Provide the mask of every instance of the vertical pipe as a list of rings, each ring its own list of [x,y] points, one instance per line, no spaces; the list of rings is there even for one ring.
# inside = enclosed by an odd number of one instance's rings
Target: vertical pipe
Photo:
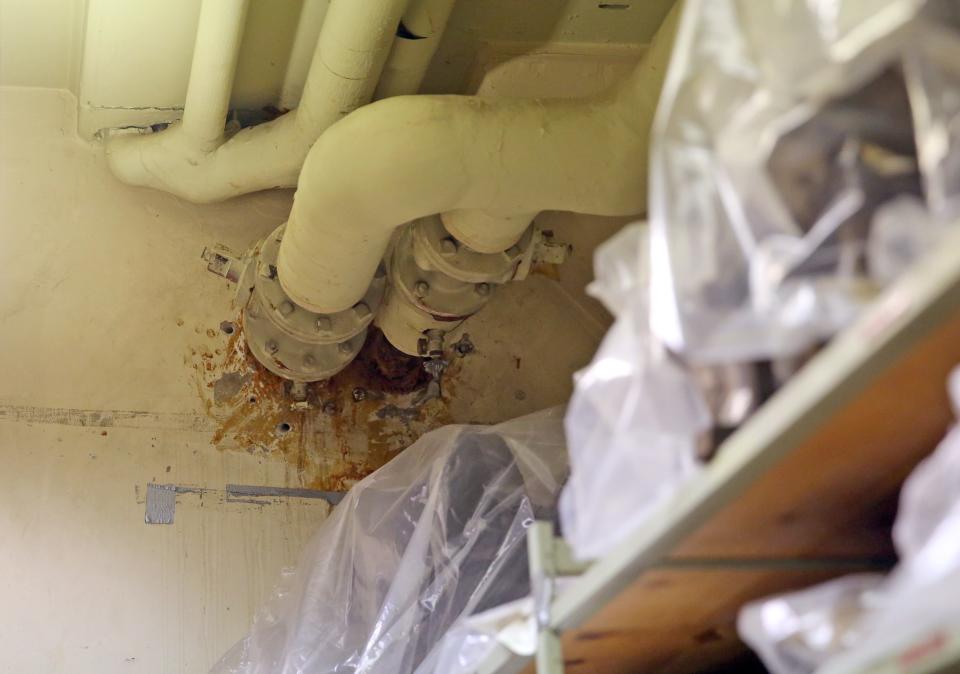
[[[297,28],[291,50],[278,104],[281,109],[290,110],[296,107],[299,103],[308,74],[312,57],[315,50],[330,0],[304,0],[301,10]]]
[[[322,27],[296,116],[297,126],[313,138],[343,116],[370,101],[386,60],[400,19],[410,0],[331,0]]]
[[[418,93],[426,73],[440,43],[456,0],[412,0],[411,5],[402,17],[402,25],[405,30],[405,35],[398,34],[394,41],[392,49],[374,94],[375,99]]]
[[[182,122],[183,135],[205,151],[213,150],[221,143],[228,109],[249,0],[202,0]]]

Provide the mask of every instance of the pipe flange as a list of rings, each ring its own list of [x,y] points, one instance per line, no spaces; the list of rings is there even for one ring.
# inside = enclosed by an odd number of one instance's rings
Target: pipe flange
[[[330,344],[311,344],[293,339],[277,329],[273,322],[249,311],[244,314],[244,326],[248,347],[256,359],[270,372],[286,379],[299,382],[310,382],[328,379],[342,370],[357,356],[366,339],[367,329],[343,342]]]
[[[440,321],[460,321],[474,314],[484,306],[493,294],[496,284],[485,281],[475,283],[463,281],[436,269],[422,267],[414,254],[415,242],[415,227],[408,227],[401,233],[390,259],[390,278],[395,290],[410,304]]]
[[[307,382],[327,379],[346,367],[357,355],[364,342],[368,328],[383,299],[387,275],[381,265],[362,300],[349,309],[331,314],[322,314],[310,311],[296,304],[284,291],[279,281],[276,262],[284,229],[283,224],[254,249],[247,278],[252,287],[243,314],[243,320],[247,344],[258,361],[274,374],[294,381]]]
[[[263,240],[255,254],[256,266],[253,295],[279,328],[290,336],[311,344],[323,344],[340,343],[360,333],[369,326],[382,301],[386,283],[386,272],[380,265],[363,298],[352,307],[340,312],[325,314],[317,313],[304,308],[292,300],[281,287],[277,271],[277,259],[285,225],[281,226]]]
[[[411,225],[414,255],[420,268],[436,270],[460,281],[476,284],[480,283],[497,284],[506,283],[513,278],[524,257],[531,254],[534,241],[534,225],[529,226],[516,244],[504,251],[496,253],[478,253],[451,235],[444,226],[439,215],[418,219]]]

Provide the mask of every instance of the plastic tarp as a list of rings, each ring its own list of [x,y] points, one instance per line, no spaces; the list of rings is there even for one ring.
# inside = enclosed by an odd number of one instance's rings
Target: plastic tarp
[[[636,528],[681,485],[698,472],[697,447],[703,433],[711,427],[711,414],[692,375],[649,335],[647,281],[648,256],[646,227],[638,224],[628,226],[596,250],[595,265],[596,280],[587,291],[602,301],[616,318],[589,366],[577,374],[574,393],[565,420],[570,455],[571,477],[561,496],[561,516],[564,537],[582,560],[600,557]]]
[[[917,257],[934,239],[928,230],[956,216],[960,181],[960,51],[960,5],[950,0],[687,0],[653,130],[650,191],[652,332],[672,350],[697,365],[779,359],[807,351],[849,323],[897,269]],[[912,198],[920,209],[881,210],[897,198]]]
[[[932,455],[916,468],[902,488],[899,509],[892,536],[901,560],[889,576],[861,575],[841,578],[812,588],[756,602],[742,609],[738,625],[741,636],[756,651],[773,674],[855,674],[892,656],[935,651],[924,647],[945,641],[944,632],[960,632],[960,426],[954,426]],[[949,386],[955,413],[960,418],[960,367],[951,376]]]
[[[212,674],[424,674],[437,671],[436,645],[456,620],[529,595],[526,530],[535,518],[554,520],[556,498],[567,471],[561,409],[554,409],[495,426],[447,426],[427,434],[386,465],[356,485],[315,533],[294,573],[287,574],[270,601],[257,615],[250,633],[213,668]]]

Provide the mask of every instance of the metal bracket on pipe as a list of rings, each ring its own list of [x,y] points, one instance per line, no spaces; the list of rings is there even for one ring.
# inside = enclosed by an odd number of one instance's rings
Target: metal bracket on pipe
[[[425,391],[420,394],[414,402],[418,407],[433,399],[440,398],[442,394],[442,376],[449,363],[444,358],[444,341],[445,333],[439,330],[428,330],[418,345],[421,354],[425,359],[423,365],[424,369],[430,374],[431,379]]]
[[[589,563],[577,561],[565,541],[555,536],[552,522],[537,521],[527,530],[528,558],[537,634],[536,674],[564,674],[564,663],[560,635],[551,625],[551,610],[557,577],[581,575],[589,568]]]

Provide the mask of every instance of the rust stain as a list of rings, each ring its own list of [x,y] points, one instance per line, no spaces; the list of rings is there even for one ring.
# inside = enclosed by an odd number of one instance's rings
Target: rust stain
[[[372,330],[366,344],[350,366],[330,380],[308,385],[307,406],[297,406],[287,392],[288,383],[262,367],[246,348],[241,321],[235,321],[240,328],[228,336],[214,332],[215,343],[193,348],[187,361],[192,367],[197,391],[206,414],[217,422],[211,441],[218,449],[281,456],[296,469],[299,486],[330,491],[344,491],[390,460],[426,432],[452,421],[447,403],[455,393],[460,364],[455,358],[444,375],[443,396],[418,407],[413,402],[429,380],[420,360],[396,352],[379,331]],[[236,394],[227,400],[214,400],[214,386],[222,377],[239,375],[245,379]]]
[[[543,276],[550,279],[560,281],[560,266],[561,265],[543,262],[536,262],[531,266],[529,274]]]

